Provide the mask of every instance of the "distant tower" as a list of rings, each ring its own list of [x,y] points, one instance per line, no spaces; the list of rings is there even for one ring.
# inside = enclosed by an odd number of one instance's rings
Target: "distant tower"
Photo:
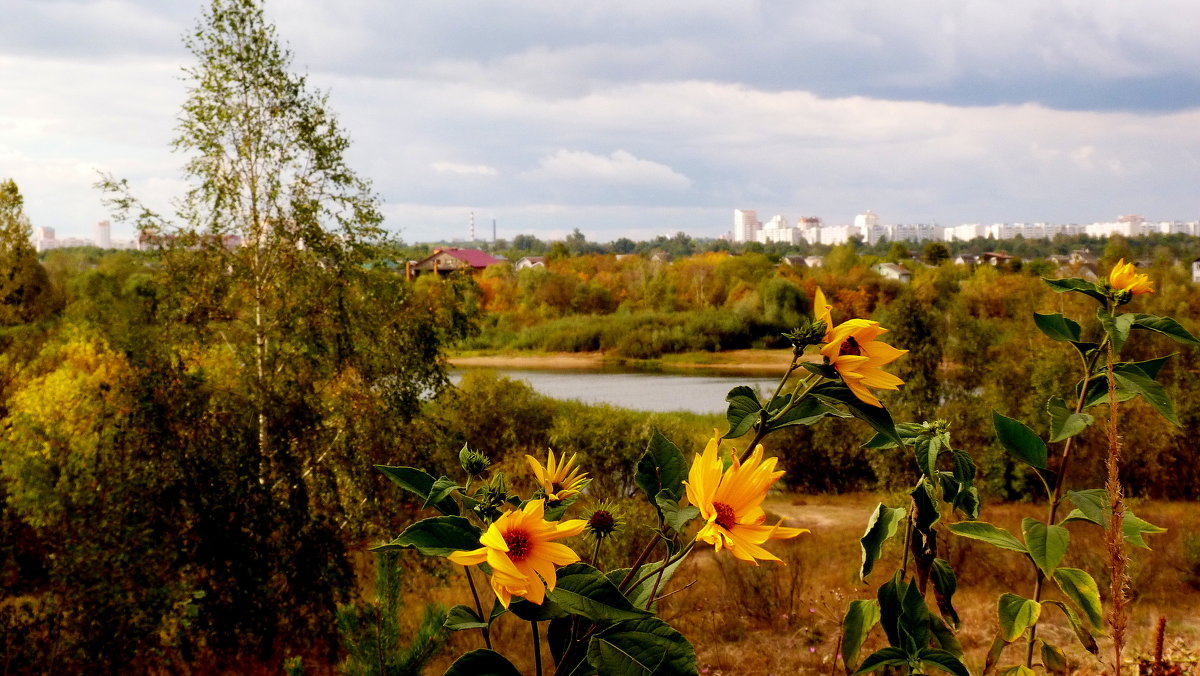
[[[475,220],[475,216],[473,211],[470,212],[469,227],[469,241],[474,242],[476,239]]]
[[[760,227],[755,210],[749,210],[738,209],[734,211],[734,219],[733,242],[751,242],[756,241]]]
[[[111,225],[108,220],[98,222],[96,226],[95,241],[96,246],[103,249],[108,249],[112,248],[111,239]]]

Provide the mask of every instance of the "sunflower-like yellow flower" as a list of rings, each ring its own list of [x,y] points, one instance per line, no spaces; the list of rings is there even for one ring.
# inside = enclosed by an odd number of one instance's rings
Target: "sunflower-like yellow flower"
[[[1132,295],[1136,295],[1154,292],[1153,283],[1145,273],[1136,273],[1134,264],[1125,262],[1123,257],[1112,270],[1109,277],[1109,284],[1113,289],[1127,292]]]
[[[828,342],[832,333],[834,326],[832,320],[832,305],[828,303],[824,294],[820,287],[817,287],[814,298],[813,308],[814,314],[814,321],[822,321],[825,326],[825,336],[822,342]]]
[[[743,465],[735,455],[729,468],[725,469],[718,452],[719,442],[718,432],[714,431],[714,437],[707,445],[703,453],[695,458],[685,485],[689,502],[698,509],[705,523],[697,535],[698,540],[714,545],[716,552],[726,548],[737,558],[757,565],[757,560],[780,560],[761,546],[769,540],[793,538],[809,530],[764,525],[766,517],[761,505],[769,488],[783,475],[784,471],[774,471],[777,458],[763,459],[763,448],[760,444]]]
[[[861,401],[879,407],[883,406],[868,388],[896,390],[904,381],[880,368],[907,353],[875,339],[888,331],[877,322],[863,319],[850,319],[835,327],[827,337],[827,342],[820,352],[838,372],[847,386]]]
[[[486,562],[492,569],[491,585],[502,605],[507,609],[513,596],[521,596],[535,604],[543,604],[546,589],[553,590],[556,585],[555,567],[577,562],[581,559],[569,547],[552,541],[582,533],[587,523],[579,519],[562,522],[549,522],[544,519],[544,500],[538,499],[527,502],[523,509],[507,512],[490,525],[487,531],[480,536],[480,549],[453,552],[447,557],[450,561],[464,565],[476,565]]]
[[[561,457],[556,461],[554,450],[550,449],[546,466],[541,465],[537,459],[529,455],[524,456],[549,502],[557,502],[578,494],[589,481],[586,472],[581,472],[576,465],[576,454],[568,460]]]

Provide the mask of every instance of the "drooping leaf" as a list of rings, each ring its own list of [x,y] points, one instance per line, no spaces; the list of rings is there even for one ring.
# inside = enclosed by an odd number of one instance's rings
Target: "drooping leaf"
[[[1124,402],[1140,395],[1162,415],[1174,424],[1179,426],[1172,404],[1161,385],[1154,380],[1166,359],[1166,358],[1131,363],[1126,361],[1113,366],[1117,402]],[[1083,393],[1085,409],[1096,405],[1109,403],[1107,376],[1099,373],[1088,380],[1086,389]]]
[[[1005,668],[1000,671],[1000,676],[1037,676],[1036,672],[1030,668],[1023,665],[1014,665]]]
[[[639,618],[647,616],[648,612],[634,607],[626,596],[598,569],[583,563],[574,563],[560,569],[557,573],[557,587],[552,591],[547,591],[548,596],[570,613],[584,616],[593,621],[614,621]]]
[[[676,676],[695,675],[697,669],[694,649],[685,637],[665,622],[655,617],[618,622],[595,635],[589,643],[587,654],[588,662],[605,676]]]
[[[737,438],[747,433],[758,420],[763,407],[759,401],[755,390],[747,386],[739,386],[730,390],[726,397],[728,405],[726,414],[730,429],[723,437],[727,439]]]
[[[857,670],[853,672],[852,676],[857,676],[864,674],[889,666],[903,666],[908,665],[908,656],[904,651],[896,647],[886,647],[875,652],[868,656]]]
[[[1111,518],[1111,512],[1108,508],[1106,494],[1103,489],[1090,489],[1079,491],[1070,491],[1067,496],[1077,507],[1063,519],[1063,523],[1084,520],[1107,529]],[[1125,541],[1134,546],[1150,549],[1142,536],[1147,533],[1164,533],[1166,529],[1154,525],[1135,515],[1132,511],[1127,509],[1122,521],[1122,534]]]
[[[1103,613],[1098,586],[1090,574],[1083,570],[1071,568],[1058,568],[1053,575],[1053,579],[1064,594],[1074,605],[1080,609],[1093,627],[1100,627],[1103,623]]]
[[[489,625],[481,619],[474,609],[460,604],[450,609],[442,626],[450,631],[457,631],[486,628]]]
[[[642,609],[647,607],[650,612],[656,612],[656,602],[651,602],[651,593],[661,595],[666,586],[685,559],[679,559],[667,566],[661,576],[655,575],[626,590],[624,594],[634,608]],[[622,568],[609,571],[605,576],[615,585],[619,585],[629,569]],[[649,572],[649,567],[642,567],[642,573]]]
[[[445,476],[441,476],[432,485],[428,496],[422,508],[428,508],[447,501],[453,502],[453,499],[450,497],[455,490],[460,488],[456,483]]]
[[[1092,654],[1098,654],[1099,650],[1097,642],[1089,629],[1071,607],[1061,601],[1053,600],[1042,601],[1043,605],[1051,605],[1060,609],[1067,618],[1077,638],[1082,646]]]
[[[1046,469],[1048,456],[1046,444],[1034,431],[1021,422],[993,411],[993,424],[999,441],[1012,456],[1037,469]]]
[[[908,582],[902,578],[902,571],[897,570],[890,579],[879,587],[877,591],[877,599],[880,612],[880,623],[888,639],[888,643],[894,646],[899,645],[901,641],[898,624],[902,611],[902,596],[907,590]]]
[[[880,610],[877,600],[852,600],[842,623],[843,631],[842,650],[843,664],[848,672],[852,672],[857,668],[859,654],[862,645],[870,631],[880,621]]]
[[[983,541],[1000,548],[1028,554],[1028,548],[1007,530],[996,526],[990,523],[981,521],[963,521],[948,525],[949,529],[957,535]]]
[[[1134,392],[1139,395],[1165,418],[1177,427],[1182,427],[1174,411],[1173,404],[1161,385],[1143,372],[1131,369],[1118,370],[1114,368],[1114,378],[1127,391]]]
[[[687,478],[688,464],[679,448],[655,429],[649,441],[645,452],[639,461],[634,482],[644,491],[650,504],[656,506],[659,493],[664,491],[677,502],[682,498],[685,491],[683,481]]]
[[[930,578],[932,582],[939,611],[952,627],[957,630],[960,625],[960,619],[953,605],[953,597],[957,588],[956,576],[948,561],[938,558],[933,561],[930,571]]]
[[[425,519],[411,524],[396,538],[388,544],[373,548],[371,551],[382,551],[401,548],[414,548],[426,556],[444,557],[456,551],[478,549],[481,530],[463,517],[455,516],[441,516]]]
[[[906,516],[905,510],[901,508],[889,508],[881,502],[869,519],[866,530],[860,541],[862,552],[862,558],[860,570],[860,578],[865,580],[870,573],[879,557],[884,542],[895,535],[897,531],[897,526]]]
[[[422,470],[412,467],[376,465],[375,467],[385,474],[393,482],[427,502],[435,480],[432,476]],[[432,504],[436,509],[446,515],[459,515],[459,506],[452,498],[444,498]]]
[[[1088,489],[1077,491],[1068,491],[1067,497],[1083,515],[1086,519],[1100,526],[1106,526],[1108,511],[1106,491],[1102,489]]]
[[[850,389],[839,383],[825,383],[814,388],[809,394],[833,404],[839,403],[846,406],[847,410],[855,417],[867,423],[878,433],[883,435],[898,445],[904,445],[897,433],[893,419],[885,407],[879,407],[863,402],[857,398]]]
[[[935,435],[930,437],[917,440],[914,447],[918,467],[925,476],[931,478],[937,478],[937,460],[940,453],[949,449],[944,447],[939,436]]]
[[[1146,314],[1134,314],[1133,319],[1133,328],[1153,331],[1167,336],[1180,343],[1190,345],[1200,345],[1200,339],[1198,339],[1184,328],[1175,320],[1169,317],[1162,317]]]
[[[906,646],[911,655],[929,644],[931,637],[930,622],[931,614],[916,582],[912,581],[900,584],[900,592],[901,613],[896,623],[902,646]]]
[[[533,622],[551,621],[571,616],[569,612],[563,607],[555,602],[551,595],[548,593],[541,604],[535,604],[525,599],[512,599],[508,610],[514,615],[522,620]]]
[[[521,676],[521,674],[511,662],[501,654],[491,650],[479,649],[467,653],[458,658],[445,673],[444,676]]]
[[[1042,332],[1053,340],[1062,341],[1079,341],[1081,337],[1081,328],[1078,323],[1060,313],[1048,314],[1034,313],[1033,317],[1036,325]]]
[[[1048,279],[1042,278],[1055,292],[1063,293],[1072,291],[1082,293],[1096,300],[1102,304],[1105,304],[1107,299],[1101,288],[1094,283],[1082,279],[1076,278]]]
[[[998,605],[999,622],[1003,638],[1009,642],[1016,641],[1028,628],[1036,623],[1040,615],[1041,607],[1037,601],[1027,599],[1011,593],[1005,593],[1000,598]]]
[[[807,397],[784,415],[770,422],[770,427],[772,431],[791,426],[804,425],[812,425],[826,417],[838,417],[842,418],[851,417],[849,414],[821,399],[814,397]]]
[[[1112,345],[1114,353],[1119,353],[1127,340],[1134,321],[1134,315],[1126,314],[1113,315],[1104,308],[1098,308],[1097,317],[1108,336]]]
[[[1127,510],[1123,518],[1122,525],[1122,534],[1125,541],[1135,546],[1146,549],[1151,549],[1143,539],[1142,534],[1147,533],[1164,533],[1167,529],[1152,524],[1134,515],[1132,511]]]
[[[910,422],[896,424],[894,428],[897,435],[904,444],[911,445],[926,430],[924,425]],[[884,449],[895,448],[901,445],[892,437],[877,433],[863,445],[863,448],[876,449]]]
[[[1083,431],[1094,422],[1093,416],[1085,413],[1075,413],[1066,407],[1064,400],[1060,397],[1052,397],[1047,403],[1047,409],[1050,419],[1050,443],[1056,443],[1076,435]]]
[[[925,648],[918,653],[917,658],[922,664],[929,665],[958,676],[970,676],[966,667],[958,657],[948,651],[944,650]]]
[[[1042,662],[1049,675],[1056,676],[1061,676],[1069,673],[1070,670],[1065,653],[1059,648],[1047,642],[1043,638],[1041,649]]]
[[[934,640],[941,649],[946,651],[960,659],[964,657],[964,651],[954,631],[943,618],[936,615],[929,615],[930,629]]]
[[[1022,522],[1022,530],[1025,542],[1030,556],[1045,576],[1050,577],[1066,553],[1069,543],[1070,531],[1058,525],[1047,525],[1036,519],[1026,517]]]

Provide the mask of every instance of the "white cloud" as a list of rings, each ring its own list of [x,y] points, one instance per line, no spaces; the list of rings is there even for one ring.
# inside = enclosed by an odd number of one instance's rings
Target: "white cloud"
[[[436,161],[430,165],[436,172],[440,173],[464,175],[489,176],[496,176],[500,173],[493,167],[482,164],[466,164],[443,161]]]
[[[618,150],[606,156],[580,151],[562,149],[541,158],[536,169],[527,173],[531,176],[570,182],[580,182],[593,181],[602,183],[673,189],[684,189],[692,185],[689,178],[666,165],[653,161],[641,159],[624,150]]]

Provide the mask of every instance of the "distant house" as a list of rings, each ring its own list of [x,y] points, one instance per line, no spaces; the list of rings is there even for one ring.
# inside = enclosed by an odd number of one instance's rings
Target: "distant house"
[[[1200,258],[1196,258],[1192,263],[1192,278],[1193,282],[1200,283]]]
[[[1059,278],[1065,278],[1070,277],[1077,278],[1081,278],[1087,281],[1096,282],[1099,278],[1094,264],[1074,263],[1069,263],[1064,265],[1060,265],[1056,270],[1056,276]]]
[[[796,268],[807,268],[808,265],[804,256],[796,255],[783,255],[780,260],[780,264]]]
[[[979,257],[974,254],[963,253],[958,255],[954,260],[955,265],[976,265],[979,261]]]
[[[455,271],[478,271],[502,261],[481,250],[451,247],[444,249],[437,249],[429,256],[410,265],[411,274],[416,275],[429,273],[442,274],[448,274]]]
[[[1006,264],[1013,260],[1016,257],[1002,252],[985,252],[979,255],[979,263],[984,263],[996,266]]]
[[[911,280],[911,272],[903,266],[898,264],[887,262],[874,265],[873,269],[883,277],[907,283]]]
[[[813,268],[818,267],[822,267],[824,260],[823,256],[816,255],[812,256],[805,257],[805,262],[808,267]]]
[[[1098,261],[1096,256],[1092,254],[1088,248],[1073,250],[1069,257],[1069,263],[1074,264],[1081,264],[1095,267]]]
[[[528,256],[518,260],[514,266],[515,270],[519,271],[525,269],[535,267],[541,267],[545,269],[546,257],[542,256]]]
[[[670,253],[662,251],[657,251],[650,256],[649,261],[657,263],[671,263],[672,257]]]

